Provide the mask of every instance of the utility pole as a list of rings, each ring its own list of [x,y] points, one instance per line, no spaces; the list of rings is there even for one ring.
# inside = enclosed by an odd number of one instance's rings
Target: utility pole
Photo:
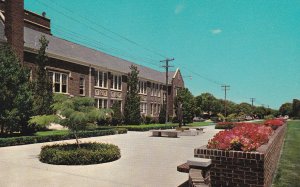
[[[174,66],[170,66],[169,63],[169,62],[174,60],[174,58],[170,59],[168,58],[164,60],[159,61],[161,62],[165,62],[165,65],[161,67],[164,67],[166,70],[166,86],[165,84],[166,88],[166,116],[165,123],[169,122],[168,121],[168,75],[169,67],[173,67]]]
[[[228,89],[229,91],[230,86],[228,85],[222,85],[221,87],[224,89],[225,93],[224,107],[225,112],[224,116],[225,115],[226,118],[227,116],[227,112],[226,105],[227,91]]]
[[[255,98],[250,98],[250,100],[253,108],[253,104],[255,100]]]

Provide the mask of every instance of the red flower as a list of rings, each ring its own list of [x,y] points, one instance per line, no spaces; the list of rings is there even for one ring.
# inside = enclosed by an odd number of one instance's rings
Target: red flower
[[[257,124],[251,123],[236,123],[239,125],[236,125],[233,129],[229,130],[221,131],[214,136],[213,139],[209,140],[207,147],[213,149],[229,150],[248,151],[254,151],[263,144],[267,143],[269,139],[269,136],[272,134],[273,130],[269,127]]]

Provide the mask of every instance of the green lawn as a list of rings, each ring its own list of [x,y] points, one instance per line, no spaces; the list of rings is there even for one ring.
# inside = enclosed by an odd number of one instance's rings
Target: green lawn
[[[205,126],[211,125],[214,123],[212,122],[194,122],[192,123],[187,125],[188,127],[192,127]]]
[[[288,128],[284,145],[282,154],[280,160],[277,173],[274,181],[273,186],[278,187],[293,187],[300,186],[300,121],[298,120],[296,121],[289,121],[288,124]]]

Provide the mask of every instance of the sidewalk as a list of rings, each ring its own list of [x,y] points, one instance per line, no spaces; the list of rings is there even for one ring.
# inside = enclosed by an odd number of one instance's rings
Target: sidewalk
[[[214,130],[214,126],[207,126],[204,133],[198,136],[182,136],[179,138],[151,137],[151,132],[129,132],[126,134],[80,139],[84,142],[93,141],[111,143],[118,145],[121,150],[121,159],[110,163],[84,166],[61,166],[45,164],[40,162],[37,157],[40,151],[41,146],[47,144],[53,144],[53,142],[37,144],[0,148],[0,187],[13,186],[32,187],[39,186],[47,187],[86,186],[101,186],[105,187],[120,186],[140,186],[171,187],[178,186],[187,180],[188,174],[177,172],[176,167],[180,164],[186,162],[187,159],[193,157],[193,151],[195,147],[204,146],[211,137],[219,130]],[[63,142],[74,142],[74,140],[68,140]]]

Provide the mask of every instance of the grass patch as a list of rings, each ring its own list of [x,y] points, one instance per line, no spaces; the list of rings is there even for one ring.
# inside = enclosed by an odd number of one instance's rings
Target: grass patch
[[[211,122],[194,122],[190,124],[185,125],[188,127],[194,127],[205,126],[212,125],[215,123]]]
[[[288,121],[288,127],[284,145],[283,150],[278,167],[278,168],[273,185],[273,186],[278,187],[290,187],[299,186],[300,174],[300,120],[294,121]]]
[[[37,136],[42,136],[57,135],[64,135],[69,134],[69,130],[51,130],[47,131],[40,131],[35,133],[34,135]]]

